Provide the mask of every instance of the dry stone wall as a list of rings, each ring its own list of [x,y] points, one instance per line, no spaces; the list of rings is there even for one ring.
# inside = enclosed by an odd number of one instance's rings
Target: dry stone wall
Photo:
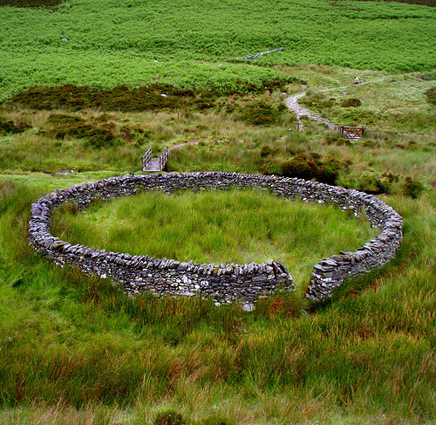
[[[73,245],[52,235],[50,231],[50,215],[52,210],[65,202],[76,203],[79,209],[85,208],[96,198],[106,201],[115,198],[134,195],[141,191],[162,191],[168,194],[182,190],[198,191],[207,189],[226,190],[232,188],[264,188],[279,196],[291,199],[298,197],[307,202],[322,203],[336,203],[340,208],[353,210],[356,215],[365,212],[372,226],[380,228],[380,235],[366,244],[356,252],[343,252],[328,259],[324,259],[314,266],[306,297],[313,300],[319,300],[331,296],[347,277],[359,275],[383,266],[395,256],[402,239],[402,219],[392,208],[373,196],[357,191],[299,179],[270,176],[210,172],[204,173],[153,175],[128,175],[121,177],[113,177],[96,182],[84,183],[61,190],[56,190],[32,204],[32,213],[29,225],[29,240],[34,249],[60,265],[68,264],[79,267],[83,272],[97,275],[103,278],[109,277],[122,284],[126,292],[133,295],[145,291],[160,294],[192,295],[199,294],[211,297],[219,302],[228,302],[238,299],[250,302],[261,296],[265,296],[278,288],[295,289],[289,272],[283,264],[272,260],[261,264],[200,264],[169,259],[157,259],[147,256],[132,256],[127,253],[108,252],[104,250],[93,249],[79,244]]]

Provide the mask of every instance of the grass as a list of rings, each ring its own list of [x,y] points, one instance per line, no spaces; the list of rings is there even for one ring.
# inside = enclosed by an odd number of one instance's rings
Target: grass
[[[153,424],[158,416],[172,410],[191,424],[205,425],[218,416],[236,424],[435,424],[436,418],[435,289],[436,168],[434,136],[368,133],[362,140],[348,143],[322,125],[306,120],[304,133],[295,132],[295,117],[280,106],[285,96],[301,92],[303,83],[313,90],[350,85],[347,95],[329,91],[313,103],[335,101],[322,112],[339,124],[358,123],[383,129],[434,133],[434,45],[429,34],[434,33],[434,8],[386,2],[253,2],[227,3],[157,2],[90,2],[79,0],[44,9],[0,8],[2,64],[0,75],[0,100],[5,101],[34,86],[59,86],[62,91],[67,83],[96,90],[97,100],[76,109],[71,102],[48,105],[49,110],[3,103],[0,112],[0,364],[0,424]],[[331,170],[336,184],[374,192],[404,217],[404,242],[395,260],[379,272],[346,283],[331,301],[314,306],[302,297],[310,268],[320,257],[341,249],[354,249],[370,237],[366,225],[333,209],[294,203],[246,192],[183,194],[171,197],[149,194],[93,207],[83,214],[58,217],[55,225],[58,233],[101,248],[179,256],[196,261],[263,261],[271,256],[287,263],[297,282],[297,291],[259,300],[253,313],[244,312],[239,304],[217,307],[209,300],[142,296],[130,300],[112,282],[82,275],[77,269],[57,267],[33,252],[26,239],[31,204],[54,189],[140,170],[140,157],[150,145],[157,155],[165,146],[194,141],[199,143],[172,150],[167,168],[173,171],[232,171],[269,174],[291,172],[323,179],[322,170]],[[195,93],[194,100],[176,108],[156,92],[160,108],[129,110],[130,95],[154,84],[155,89],[166,84]],[[103,107],[99,96],[104,92],[125,94],[117,108]],[[164,232],[155,236],[160,246],[142,245],[151,229],[162,223]],[[236,58],[282,46],[284,51],[261,56],[256,62]],[[351,83],[355,74],[363,81],[385,78],[384,82],[355,86]],[[185,226],[200,229],[187,240],[177,233]],[[342,106],[343,99],[360,99],[361,107]],[[105,143],[95,143],[96,130],[106,133]],[[58,176],[57,171],[74,169],[74,173]],[[89,224],[95,224],[99,233],[90,233]],[[113,216],[125,227],[113,227]],[[180,236],[177,252],[172,243],[176,237]],[[267,234],[263,242],[254,236]]]
[[[304,286],[309,280],[313,265],[321,258],[326,258],[340,251],[355,250],[377,235],[366,221],[358,221],[352,214],[347,215],[331,205],[323,208],[299,202],[290,202],[262,192],[242,191],[231,192],[185,193],[168,197],[162,193],[148,193],[132,198],[122,199],[86,210],[86,214],[68,214],[69,206],[59,210],[53,218],[52,231],[59,237],[72,243],[81,243],[91,247],[117,252],[128,252],[133,255],[148,255],[160,258],[171,258],[181,261],[193,261],[199,263],[228,263],[243,264],[253,262],[265,262],[271,259],[283,262],[291,272],[296,283]]]
[[[133,87],[160,82],[186,88],[206,88],[211,86],[236,90],[247,83],[261,85],[263,81],[271,81],[284,75],[273,66],[287,67],[310,63],[395,72],[430,71],[436,67],[434,45],[428,35],[434,33],[435,21],[433,9],[415,5],[369,2],[341,2],[341,8],[331,2],[320,1],[315,4],[308,0],[296,2],[289,0],[282,2],[278,11],[275,4],[260,1],[239,3],[239,7],[215,1],[207,4],[194,4],[190,1],[160,3],[152,7],[147,3],[133,3],[128,0],[115,3],[108,0],[95,4],[84,1],[64,2],[54,9],[46,8],[33,9],[0,7],[0,20],[5,23],[0,30],[2,45],[2,72],[0,76],[0,99],[34,86],[69,84],[109,88],[124,84]],[[246,62],[244,56],[284,46],[284,51],[262,56]]]
[[[432,423],[434,416],[434,294],[431,290],[435,253],[434,247],[435,203],[430,185],[418,199],[406,198],[399,192],[384,199],[405,217],[404,244],[396,260],[381,273],[364,279],[359,285],[348,285],[334,302],[314,309],[302,302],[302,286],[298,286],[297,293],[261,300],[253,313],[244,313],[237,304],[217,309],[206,301],[179,299],[156,299],[145,296],[131,301],[106,281],[90,278],[68,268],[60,269],[41,259],[27,246],[26,231],[31,202],[54,188],[104,177],[104,172],[57,176],[42,174],[3,175],[1,191],[0,235],[2,318],[0,352],[2,400],[1,422],[6,423],[68,423],[72,421],[102,423],[152,423],[159,412],[174,409],[191,423],[200,423],[213,414],[222,415],[238,423],[259,424],[276,420],[283,423],[385,423],[402,421],[406,423]],[[194,203],[199,210],[212,203],[212,194],[186,194],[173,197],[154,195],[144,203],[138,198],[122,199],[75,217],[82,226],[84,220],[99,220],[103,236],[109,223],[103,219],[112,215],[125,222],[156,205],[155,212],[162,210],[161,220],[168,220],[168,207],[183,212]],[[295,209],[291,214],[313,222],[338,211],[288,203]],[[232,201],[269,204],[264,197],[228,192],[216,205],[218,209]],[[363,158],[366,151],[363,145],[339,147],[345,156],[355,154]],[[400,174],[404,152],[390,158],[392,171]],[[424,177],[416,166],[413,176],[429,182],[433,174]],[[341,213],[341,223],[347,232],[353,229]],[[383,156],[369,147],[368,155],[375,159]],[[418,149],[413,154],[420,159],[426,153]],[[372,167],[379,170],[383,163],[376,160]],[[309,147],[311,141],[299,141]],[[360,223],[353,217],[353,227]],[[87,228],[82,234],[92,236]],[[283,207],[274,214],[281,215]],[[309,246],[307,239],[301,245]]]
[[[322,93],[313,93],[300,99],[301,104],[321,113],[323,117],[341,125],[361,125],[369,129],[390,130],[426,133],[436,133],[435,118],[435,108],[429,101],[425,93],[435,87],[435,82],[424,80],[415,76],[406,74],[400,78],[373,83],[368,86],[351,85],[346,88]],[[346,106],[347,101],[354,99],[361,101],[358,106]]]

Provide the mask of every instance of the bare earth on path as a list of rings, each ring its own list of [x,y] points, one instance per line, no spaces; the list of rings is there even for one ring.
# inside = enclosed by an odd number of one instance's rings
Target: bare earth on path
[[[302,97],[306,95],[306,93],[303,93],[290,97],[285,100],[286,105],[288,109],[295,112],[297,116],[298,124],[298,131],[303,131],[303,125],[301,121],[301,116],[308,116],[309,118],[321,123],[327,124],[328,127],[333,130],[338,130],[339,126],[335,124],[313,112],[299,105],[298,100]],[[317,91],[319,93],[328,91],[344,89],[349,86],[343,86],[339,87],[325,89]],[[368,84],[372,82],[376,82],[383,81],[384,78],[377,80],[359,83],[359,85],[363,85]]]

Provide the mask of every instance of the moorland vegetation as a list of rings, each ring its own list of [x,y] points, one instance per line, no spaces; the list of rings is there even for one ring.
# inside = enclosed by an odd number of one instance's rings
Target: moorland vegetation
[[[267,1],[233,2],[76,0],[40,8],[21,8],[9,1],[0,1],[0,32],[2,63],[0,77],[0,424],[90,424],[240,424],[295,423],[352,424],[433,423],[436,419],[436,326],[434,277],[436,272],[435,45],[430,36],[436,31],[436,10],[426,6],[384,2]],[[375,193],[404,217],[404,242],[396,259],[379,272],[346,283],[330,301],[316,305],[303,299],[312,265],[320,258],[345,249],[355,249],[375,234],[366,221],[329,207],[292,203],[252,191],[175,195],[148,194],[103,204],[97,202],[84,214],[71,206],[56,212],[52,229],[64,238],[101,248],[201,261],[263,261],[269,257],[286,262],[298,290],[258,300],[255,311],[247,312],[237,303],[217,307],[207,299],[137,297],[131,300],[109,281],[86,276],[71,267],[59,268],[34,253],[28,245],[27,228],[32,202],[54,189],[117,175],[141,172],[140,156],[151,146],[156,156],[167,146],[189,143],[171,151],[167,172],[228,171],[298,176]],[[284,107],[285,97],[304,91],[309,87],[302,103],[337,124],[358,124],[374,130],[353,142],[304,116],[304,132],[298,132],[296,116]],[[284,50],[245,60],[244,57],[283,46]],[[363,81],[381,80],[367,85],[352,85],[355,74]],[[182,229],[189,229],[191,240],[182,239]],[[319,89],[348,86],[321,94]]]

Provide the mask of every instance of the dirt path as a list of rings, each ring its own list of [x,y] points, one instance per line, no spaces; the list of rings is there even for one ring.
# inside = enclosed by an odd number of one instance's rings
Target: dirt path
[[[168,147],[169,152],[170,151],[178,148],[181,147],[188,145],[193,145],[197,144],[201,141],[207,142],[210,140],[192,140],[194,141],[185,142],[181,143],[171,146]]]
[[[313,112],[303,107],[298,104],[298,100],[307,93],[303,93],[287,98],[285,102],[288,109],[295,112],[297,116],[298,124],[298,131],[303,131],[303,124],[301,121],[301,116],[307,116],[312,119],[318,122],[327,124],[330,129],[336,130],[340,127],[335,124]],[[318,90],[317,93],[344,89],[351,86],[341,86],[343,87],[327,88],[329,89]],[[363,85],[368,84],[373,82],[377,82],[385,80],[384,78],[377,80],[359,83],[359,85]]]

